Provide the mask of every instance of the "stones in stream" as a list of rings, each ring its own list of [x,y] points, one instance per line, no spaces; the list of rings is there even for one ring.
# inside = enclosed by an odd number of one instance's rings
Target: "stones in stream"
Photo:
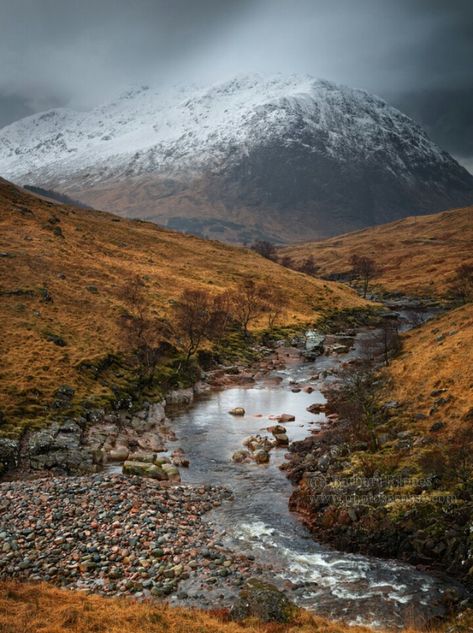
[[[295,416],[291,414],[284,413],[276,417],[277,422],[286,423],[291,422],[296,420]]]
[[[232,456],[232,460],[236,463],[242,463],[249,462],[251,459],[251,455],[249,451],[245,450],[238,450],[234,452]]]
[[[161,481],[180,481],[180,475],[177,467],[169,458],[158,455],[154,453],[136,453],[130,455],[128,460],[123,463],[123,473],[127,475],[133,475],[143,477],[147,477]],[[180,450],[181,461],[184,462],[183,452]]]
[[[248,450],[238,450],[233,453],[232,460],[236,463],[244,463],[252,460],[258,464],[267,464],[270,460],[270,452],[273,448],[283,446],[288,446],[289,440],[286,432],[286,428],[280,425],[276,425],[266,429],[272,433],[273,438],[266,436],[262,436],[258,434],[249,436],[243,440],[243,446]]]
[[[280,425],[275,425],[277,426],[268,427],[267,431],[271,432],[278,446],[288,446],[289,440],[286,430],[286,428]]]
[[[229,415],[230,414],[234,416],[245,416],[245,409],[242,407],[235,407],[229,411]]]
[[[310,413],[314,414],[318,414],[326,412],[328,406],[324,403],[315,403],[311,405],[305,409]]]

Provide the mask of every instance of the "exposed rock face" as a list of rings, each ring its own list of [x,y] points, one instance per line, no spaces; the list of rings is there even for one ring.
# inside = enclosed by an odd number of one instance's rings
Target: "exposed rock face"
[[[87,421],[82,418],[77,420],[67,420],[62,423],[55,422],[47,428],[30,434],[28,441],[27,452],[30,467],[34,470],[55,469],[60,469],[68,473],[89,472],[93,470],[96,456],[91,448],[83,445],[82,440],[83,428]]]
[[[59,109],[29,117],[0,130],[0,172],[18,183],[42,184],[70,194],[103,209],[153,220],[178,229],[210,237],[242,242],[263,238],[282,241],[323,237],[420,213],[432,212],[473,203],[473,177],[445,152],[436,146],[415,122],[374,95],[308,77],[297,76],[269,78],[246,76],[209,87],[181,87],[165,93],[147,87],[128,94],[88,113]]]
[[[167,464],[157,463],[156,453],[166,451],[167,441],[175,441],[175,436],[166,417],[166,401],[146,405],[141,411],[134,413],[123,411],[107,413],[101,409],[91,409],[86,412],[86,416],[54,422],[47,427],[37,431],[31,431],[26,435],[21,448],[19,442],[0,438],[0,475],[18,466],[23,470],[44,471],[50,470],[70,474],[90,473],[100,469],[107,462],[125,462],[124,471],[160,479],[179,479],[179,473],[176,466],[187,466],[189,462],[184,455],[176,452],[173,465],[167,458]],[[189,404],[193,398],[193,389],[187,389],[170,392],[170,401],[175,404]],[[159,469],[159,473],[149,473],[141,472],[146,464],[156,465]]]
[[[0,438],[0,476],[9,469],[13,468],[17,465],[19,448],[18,441],[4,438]]]

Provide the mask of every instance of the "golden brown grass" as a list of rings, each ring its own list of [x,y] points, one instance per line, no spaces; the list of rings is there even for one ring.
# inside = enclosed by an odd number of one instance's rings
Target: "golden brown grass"
[[[438,411],[426,419],[416,423],[416,428],[430,427],[434,421],[443,421],[446,425],[443,433],[448,434],[455,432],[466,414],[473,409],[473,304],[469,304],[450,312],[411,331],[404,338],[403,354],[392,362],[388,373],[392,380],[390,386],[390,399],[396,399],[406,403],[411,412],[428,415],[438,397],[450,397],[449,402],[438,406]],[[437,389],[445,389],[445,393],[432,395]]]
[[[247,275],[256,281],[281,288],[285,298],[285,309],[280,324],[297,324],[314,321],[327,309],[362,306],[364,302],[345,286],[320,281],[286,269],[246,250],[169,231],[150,223],[122,219],[106,213],[53,204],[32,195],[0,179],[0,344],[2,361],[0,368],[0,409],[8,419],[43,415],[58,386],[65,383],[75,387],[78,400],[92,395],[105,397],[109,391],[108,387],[98,384],[77,369],[81,362],[97,360],[122,348],[121,336],[117,321],[123,306],[118,295],[126,279],[138,275],[145,278],[153,310],[164,315],[170,315],[172,302],[186,288],[204,288],[217,291],[233,287]],[[61,337],[68,345],[60,347],[48,340],[48,333]],[[46,287],[52,302],[40,298]],[[19,402],[27,404],[27,411],[17,407]]]
[[[401,292],[407,294],[433,296],[445,292],[454,271],[462,263],[473,263],[473,207],[459,209],[425,216],[414,216],[395,222],[370,228],[322,241],[302,243],[282,248],[280,254],[289,256],[299,263],[309,255],[313,255],[323,275],[346,272],[350,270],[350,259],[353,254],[368,256],[376,261],[382,272],[374,279],[374,283],[389,291]]]
[[[210,612],[169,607],[163,604],[141,603],[127,599],[113,599],[56,589],[44,584],[37,585],[2,582],[0,586],[0,633],[213,633],[369,633],[371,629],[334,622],[300,611],[293,623],[285,625],[271,624],[260,624],[255,621],[250,621],[240,624],[227,621],[224,612]],[[405,629],[405,633],[415,633],[413,629]]]

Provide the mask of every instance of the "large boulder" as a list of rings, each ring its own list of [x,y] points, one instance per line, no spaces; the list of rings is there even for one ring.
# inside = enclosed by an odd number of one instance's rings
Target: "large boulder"
[[[74,420],[70,419],[62,422],[54,422],[48,427],[39,431],[32,432],[29,438],[27,447],[30,467],[35,470],[58,469],[69,474],[90,472],[94,470],[94,466],[98,461],[94,450],[83,446],[81,441],[82,435],[81,420]]]
[[[156,453],[147,451],[137,451],[130,454],[128,460],[132,462],[148,463],[152,464],[155,463],[156,457]]]
[[[162,471],[164,472],[167,478],[173,481],[180,481],[180,474],[178,469],[175,465],[167,463],[163,463],[161,466]]]
[[[283,623],[288,623],[293,619],[296,613],[297,609],[294,604],[289,601],[287,597],[272,584],[253,578],[248,580],[240,592],[239,597],[230,610],[230,616],[232,620],[239,621],[252,617],[266,623],[272,622]]]
[[[148,477],[153,479],[162,480],[166,480],[168,477],[162,468],[153,463],[149,463],[133,461],[125,461],[123,465],[123,473],[127,475],[133,475],[143,477]]]

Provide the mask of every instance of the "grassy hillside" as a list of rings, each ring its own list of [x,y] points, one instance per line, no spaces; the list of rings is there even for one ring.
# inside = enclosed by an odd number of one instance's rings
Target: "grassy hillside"
[[[233,287],[246,276],[282,291],[286,305],[279,324],[299,324],[313,321],[329,309],[362,306],[363,302],[346,287],[317,280],[288,270],[249,251],[165,230],[150,223],[122,219],[107,213],[52,204],[0,180],[0,339],[2,362],[0,369],[0,410],[3,416],[3,430],[35,422],[55,413],[51,406],[56,388],[65,383],[75,389],[74,402],[91,401],[98,405],[106,401],[125,379],[122,368],[113,367],[113,355],[121,352],[123,344],[118,321],[123,309],[120,293],[126,280],[135,275],[144,279],[152,311],[171,318],[173,302],[185,288],[204,288],[217,291]],[[265,327],[262,320],[256,327]]]
[[[372,282],[389,291],[418,295],[439,295],[445,291],[454,271],[460,264],[473,262],[473,206],[431,215],[410,217],[403,220],[370,228],[322,241],[297,244],[283,248],[280,252],[281,256],[289,256],[299,263],[310,255],[314,257],[322,275],[330,275],[349,272],[350,268],[350,258],[354,254],[372,257],[382,271]]]
[[[124,599],[109,599],[56,589],[43,585],[22,585],[10,583],[0,583],[0,630],[4,633],[89,633],[93,631],[100,633],[161,633],[165,631],[172,633],[367,633],[372,629],[332,622],[300,611],[292,624],[260,624],[255,621],[236,623],[226,621],[225,613],[196,611],[135,602]],[[472,621],[465,615],[454,630],[459,633],[470,631]],[[414,629],[405,629],[403,633],[415,633]],[[446,626],[437,632],[446,631]]]
[[[412,413],[427,415],[425,423],[421,418],[415,427],[430,426],[436,421],[442,421],[445,425],[443,433],[451,433],[457,430],[459,425],[469,416],[473,418],[473,304],[468,304],[444,315],[440,318],[427,323],[405,335],[402,355],[394,360],[389,369],[391,396],[403,402]],[[449,400],[444,404],[443,399]]]

